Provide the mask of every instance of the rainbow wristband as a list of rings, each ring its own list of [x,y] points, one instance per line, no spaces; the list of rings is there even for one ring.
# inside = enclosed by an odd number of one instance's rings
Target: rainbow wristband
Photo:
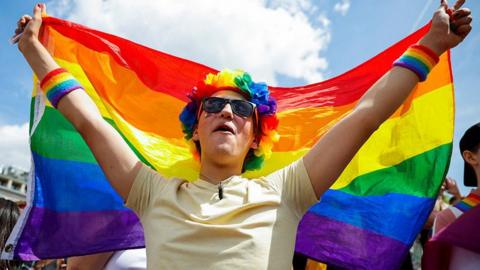
[[[430,49],[428,47],[416,44],[409,47],[403,55],[393,63],[393,66],[397,66],[405,68],[410,70],[418,76],[420,81],[425,81],[428,75],[431,70],[439,61],[439,57]]]
[[[83,89],[80,83],[66,70],[62,68],[58,68],[48,73],[42,80],[40,84],[41,89],[44,91],[48,99],[53,106],[57,108],[58,103],[64,96],[73,91],[79,89]]]

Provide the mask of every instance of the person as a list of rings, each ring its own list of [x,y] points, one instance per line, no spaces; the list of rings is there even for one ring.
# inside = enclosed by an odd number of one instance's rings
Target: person
[[[144,248],[139,249],[121,250],[113,252],[107,252],[88,255],[83,256],[71,257],[68,259],[67,270],[99,269],[108,270],[141,270],[146,269],[146,252]]]
[[[423,247],[425,243],[432,234],[433,225],[436,218],[439,213],[446,209],[451,205],[453,205],[461,201],[463,197],[462,197],[455,179],[448,177],[446,177],[440,188],[434,207],[428,218],[426,223],[424,226],[424,230],[422,230],[422,245]],[[445,192],[451,196],[448,200],[447,198]]]
[[[472,201],[478,201],[480,198],[480,123],[477,123],[468,129],[462,137],[460,141],[460,151],[464,160],[464,185],[470,187],[475,187],[465,199],[472,199]],[[457,211],[459,207],[450,207],[437,214],[433,227],[433,235],[436,235],[459,217],[463,211]]]
[[[421,269],[422,256],[426,242],[431,238],[432,234],[432,229],[436,216],[442,211],[448,208],[449,206],[461,201],[462,197],[458,187],[457,183],[454,179],[450,177],[446,177],[442,184],[433,208],[425,224],[420,233],[415,240],[412,247],[403,264],[401,269]]]
[[[20,215],[20,209],[16,203],[10,200],[6,199],[0,197],[0,250],[4,250],[6,242],[18,219]],[[31,268],[29,264],[22,261],[16,260],[0,260],[0,269],[12,270],[15,269],[26,269]]]
[[[460,152],[465,163],[464,168],[464,185],[475,188],[462,200],[437,214],[433,226],[433,234],[434,238],[439,235],[450,226],[456,223],[459,218],[472,209],[480,207],[480,123],[477,123],[468,129],[462,137],[460,141]],[[446,256],[442,256],[443,264],[449,267],[445,269],[459,269],[463,270],[472,269],[478,269],[480,262],[480,254],[474,252],[468,249],[455,245],[446,247]],[[428,254],[422,263],[428,268],[432,263],[430,258],[434,257],[436,250],[431,248],[432,255]],[[464,238],[467,242],[472,236],[466,235],[456,235],[457,238]]]
[[[43,260],[40,260],[35,262],[35,263],[31,269],[36,270],[63,270],[67,269],[66,263],[65,259],[47,259]]]
[[[461,7],[464,1],[460,0],[450,10],[445,0],[434,14],[430,30],[419,42],[394,63],[394,67],[368,90],[353,110],[326,133],[303,158],[267,176],[248,180],[241,176],[244,171],[259,168],[270,151],[276,136],[276,101],[270,97],[266,84],[253,82],[248,74],[238,71],[225,70],[216,74],[210,74],[191,96],[191,100],[180,116],[186,138],[201,162],[199,180],[192,182],[175,178],[167,180],[147,166],[142,164],[115,129],[103,120],[97,108],[76,80],[58,65],[39,41],[38,35],[46,5],[36,5],[32,16],[20,17],[16,34],[22,33],[18,43],[19,49],[39,79],[42,87],[50,101],[72,124],[85,140],[112,186],[140,218],[144,227],[147,255],[147,268],[178,269],[291,269],[297,225],[302,215],[331,186],[359,149],[370,136],[405,100],[420,80],[424,80],[428,72],[443,52],[458,45],[471,31],[471,10]],[[446,11],[450,11],[455,24],[455,31],[451,31],[450,18]]]

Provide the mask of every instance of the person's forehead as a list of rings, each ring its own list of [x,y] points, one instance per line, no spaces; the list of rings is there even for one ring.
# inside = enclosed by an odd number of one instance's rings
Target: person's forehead
[[[231,99],[237,99],[246,100],[244,96],[237,92],[228,90],[224,90],[216,92],[211,96],[215,97],[219,97]]]

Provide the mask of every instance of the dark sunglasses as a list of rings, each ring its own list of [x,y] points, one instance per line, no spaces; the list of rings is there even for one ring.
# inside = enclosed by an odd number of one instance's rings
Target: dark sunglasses
[[[256,105],[248,101],[236,99],[228,99],[217,97],[207,97],[202,100],[202,108],[205,112],[210,113],[217,113],[221,111],[227,104],[231,104],[230,105],[234,114],[243,117],[250,117],[254,113]]]

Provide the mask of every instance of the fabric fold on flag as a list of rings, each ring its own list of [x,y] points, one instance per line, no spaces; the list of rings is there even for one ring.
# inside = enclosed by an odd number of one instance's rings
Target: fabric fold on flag
[[[401,261],[428,216],[449,163],[453,134],[454,109],[452,80],[449,53],[444,53],[426,81],[419,84],[403,105],[377,130],[361,149],[319,204],[313,206],[304,217],[298,229],[296,250],[309,257],[335,266],[371,269],[391,269]],[[71,72],[83,86],[99,109],[104,119],[119,132],[140,160],[166,177],[177,177],[193,180],[197,178],[199,165],[193,158],[183,137],[178,115],[188,100],[187,93],[207,74],[216,71],[206,66],[145,47],[125,39],[52,17],[46,17],[43,22],[41,41],[59,65]],[[88,254],[112,250],[142,247],[144,243],[142,228],[136,215],[124,206],[122,201],[109,184],[91,152],[80,135],[64,117],[46,100],[35,78],[31,106],[30,139],[33,162],[27,206],[7,243],[10,251],[2,253],[2,258],[18,258],[30,260]],[[418,41],[428,30],[426,26],[359,66],[333,79],[309,85],[294,87],[269,87],[271,94],[278,102],[278,111],[280,141],[274,146],[272,157],[261,170],[246,173],[246,177],[262,176],[281,168],[302,157],[332,126],[353,109],[356,103],[369,87],[389,70],[393,62],[412,44]]]

